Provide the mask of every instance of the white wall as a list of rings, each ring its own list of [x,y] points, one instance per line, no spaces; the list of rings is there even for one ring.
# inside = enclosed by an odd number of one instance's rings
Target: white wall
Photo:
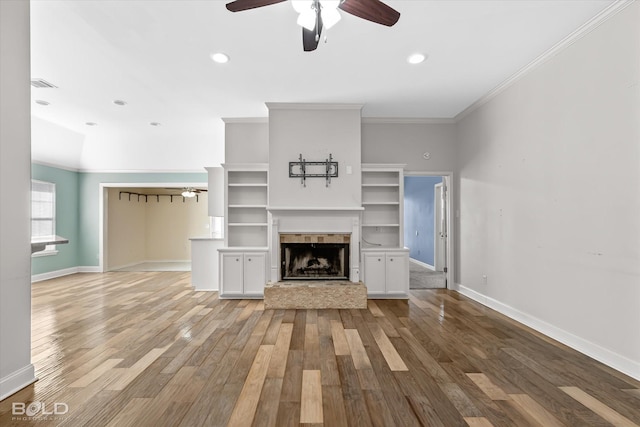
[[[364,119],[362,126],[362,163],[396,163],[407,164],[405,171],[453,171],[456,166],[455,158],[456,154],[456,128],[454,123],[442,123],[399,122]],[[423,159],[424,152],[430,152],[430,159]]]
[[[640,132],[640,4],[635,2],[528,74],[496,97],[460,121],[458,129],[459,190],[460,215],[457,246],[460,250],[457,262],[461,290],[635,377],[640,378]]]
[[[21,0],[1,0],[0,5],[0,81],[0,170],[0,196],[2,200],[0,221],[0,400],[34,381],[34,369],[30,358],[31,341],[30,224],[30,65],[29,2]]]
[[[361,126],[360,106],[344,105],[333,106],[318,104],[296,105],[268,104],[269,110],[269,205],[283,207],[298,206],[313,207],[359,207],[361,203]],[[339,176],[333,179],[327,188],[325,178],[307,178],[306,188],[302,186],[300,178],[289,178],[289,161],[297,161],[300,154],[308,161],[324,161],[331,154],[334,160],[339,163]],[[350,166],[351,174],[346,172]]]
[[[59,166],[75,169],[81,169],[82,166],[80,161],[84,144],[85,135],[70,130],[61,126],[34,116],[32,116],[31,125],[31,146],[32,160],[44,164]]]

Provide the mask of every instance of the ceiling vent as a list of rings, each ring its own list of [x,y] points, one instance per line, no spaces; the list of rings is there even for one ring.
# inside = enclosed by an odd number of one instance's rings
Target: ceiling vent
[[[56,88],[58,87],[48,82],[43,79],[32,79],[31,82],[31,86],[35,87],[36,88]]]

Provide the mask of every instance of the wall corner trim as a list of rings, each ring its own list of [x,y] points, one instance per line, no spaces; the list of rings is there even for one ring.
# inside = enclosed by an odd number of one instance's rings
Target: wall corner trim
[[[33,364],[28,364],[22,368],[0,379],[0,401],[8,397],[27,386],[37,381]]]
[[[487,93],[454,117],[455,123],[459,122],[474,111],[494,98],[514,84],[529,73],[595,29],[601,24],[628,6],[634,3],[637,0],[616,0],[598,14],[539,56],[531,62],[523,67]]]
[[[469,298],[503,314],[512,319],[584,354],[608,366],[640,381],[640,362],[636,361],[630,359],[582,338],[562,329],[501,302],[460,284],[456,283],[452,289]]]

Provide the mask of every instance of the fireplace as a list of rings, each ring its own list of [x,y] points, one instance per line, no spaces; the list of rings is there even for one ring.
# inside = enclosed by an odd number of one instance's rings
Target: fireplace
[[[281,280],[347,280],[349,275],[350,234],[280,234],[281,260]]]

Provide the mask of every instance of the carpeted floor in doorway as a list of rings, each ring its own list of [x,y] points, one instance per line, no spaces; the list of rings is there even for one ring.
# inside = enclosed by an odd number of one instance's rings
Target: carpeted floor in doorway
[[[441,272],[435,272],[414,262],[410,262],[410,289],[429,289],[446,288],[446,281],[445,274]]]

